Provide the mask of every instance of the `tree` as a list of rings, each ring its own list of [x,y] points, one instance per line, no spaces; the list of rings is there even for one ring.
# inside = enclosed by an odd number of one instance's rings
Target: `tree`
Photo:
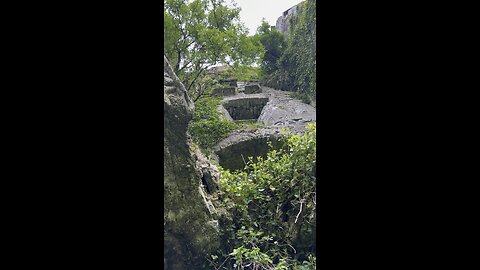
[[[198,83],[207,73],[208,68],[219,64],[232,65],[248,65],[257,62],[263,52],[263,48],[256,38],[247,36],[247,30],[239,19],[240,8],[236,7],[234,3],[230,6],[223,0],[164,0],[164,37],[164,53],[171,62],[176,75],[183,81],[187,90],[195,101],[206,91]]]
[[[277,68],[277,62],[282,55],[287,45],[286,42],[285,35],[275,29],[271,29],[270,25],[263,18],[261,25],[258,27],[257,32],[258,37],[265,50],[264,57],[263,55],[261,66],[266,75],[273,73]]]

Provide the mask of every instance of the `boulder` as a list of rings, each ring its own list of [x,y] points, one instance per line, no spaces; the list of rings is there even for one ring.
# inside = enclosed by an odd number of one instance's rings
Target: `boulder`
[[[205,269],[208,262],[205,258],[218,251],[220,244],[219,228],[215,210],[208,194],[215,191],[218,178],[218,171],[193,145],[187,131],[188,124],[192,117],[194,106],[184,87],[171,68],[165,56],[164,59],[164,196],[164,269]]]
[[[273,149],[279,149],[283,146],[281,130],[277,128],[264,128],[252,132],[242,131],[234,132],[226,138],[219,142],[214,148],[214,159],[224,168],[232,171],[244,169],[245,163],[249,161],[249,157],[253,157],[253,161],[256,162],[258,156],[262,156],[265,159],[269,151]],[[268,145],[270,141],[272,148]]]

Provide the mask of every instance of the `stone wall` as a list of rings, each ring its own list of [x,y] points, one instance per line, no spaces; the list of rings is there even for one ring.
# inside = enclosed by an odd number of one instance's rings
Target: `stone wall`
[[[223,88],[218,88],[214,89],[214,91],[213,95],[216,96],[231,96],[236,94],[236,87],[225,87]]]
[[[262,90],[259,84],[258,83],[256,84],[251,84],[245,85],[245,88],[244,93],[247,94],[251,94],[262,93]]]
[[[277,19],[275,28],[279,31],[287,35],[289,34],[290,20],[290,19],[298,13],[300,7],[303,2],[300,3],[283,12],[282,16],[281,16]]]
[[[228,111],[230,115],[234,120],[257,119],[260,115],[264,107],[267,103],[269,99],[268,97],[253,97],[249,98],[244,98],[232,99],[224,102],[223,107]]]
[[[222,84],[227,85],[233,87],[238,87],[237,82],[237,80],[235,79],[229,79],[231,80],[226,79],[224,80],[219,80],[219,83]]]

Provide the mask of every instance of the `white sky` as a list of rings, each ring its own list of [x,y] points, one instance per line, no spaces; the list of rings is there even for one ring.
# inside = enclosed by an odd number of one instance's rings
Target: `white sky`
[[[283,12],[301,2],[303,0],[232,0],[237,3],[237,6],[241,8],[240,17],[241,20],[246,26],[249,30],[249,35],[254,35],[258,26],[259,26],[263,17],[268,21],[270,25],[275,25],[277,19],[281,16]]]

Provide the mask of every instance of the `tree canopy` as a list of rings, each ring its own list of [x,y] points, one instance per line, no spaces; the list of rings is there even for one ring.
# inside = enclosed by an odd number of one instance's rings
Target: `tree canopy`
[[[235,3],[229,3],[225,0],[164,0],[164,53],[171,62],[174,70],[178,77],[182,80],[190,94],[195,98],[201,91],[198,81],[207,74],[208,68],[221,64],[230,65],[234,67],[241,65],[250,65],[258,61],[263,53],[263,48],[257,38],[248,36],[246,27],[240,22],[239,17],[240,8],[236,7]]]
[[[275,29],[271,29],[270,25],[263,18],[261,25],[258,27],[257,32],[258,37],[265,50],[261,65],[262,69],[266,74],[270,74],[277,69],[276,65],[278,60],[282,55],[287,45],[285,35]]]

